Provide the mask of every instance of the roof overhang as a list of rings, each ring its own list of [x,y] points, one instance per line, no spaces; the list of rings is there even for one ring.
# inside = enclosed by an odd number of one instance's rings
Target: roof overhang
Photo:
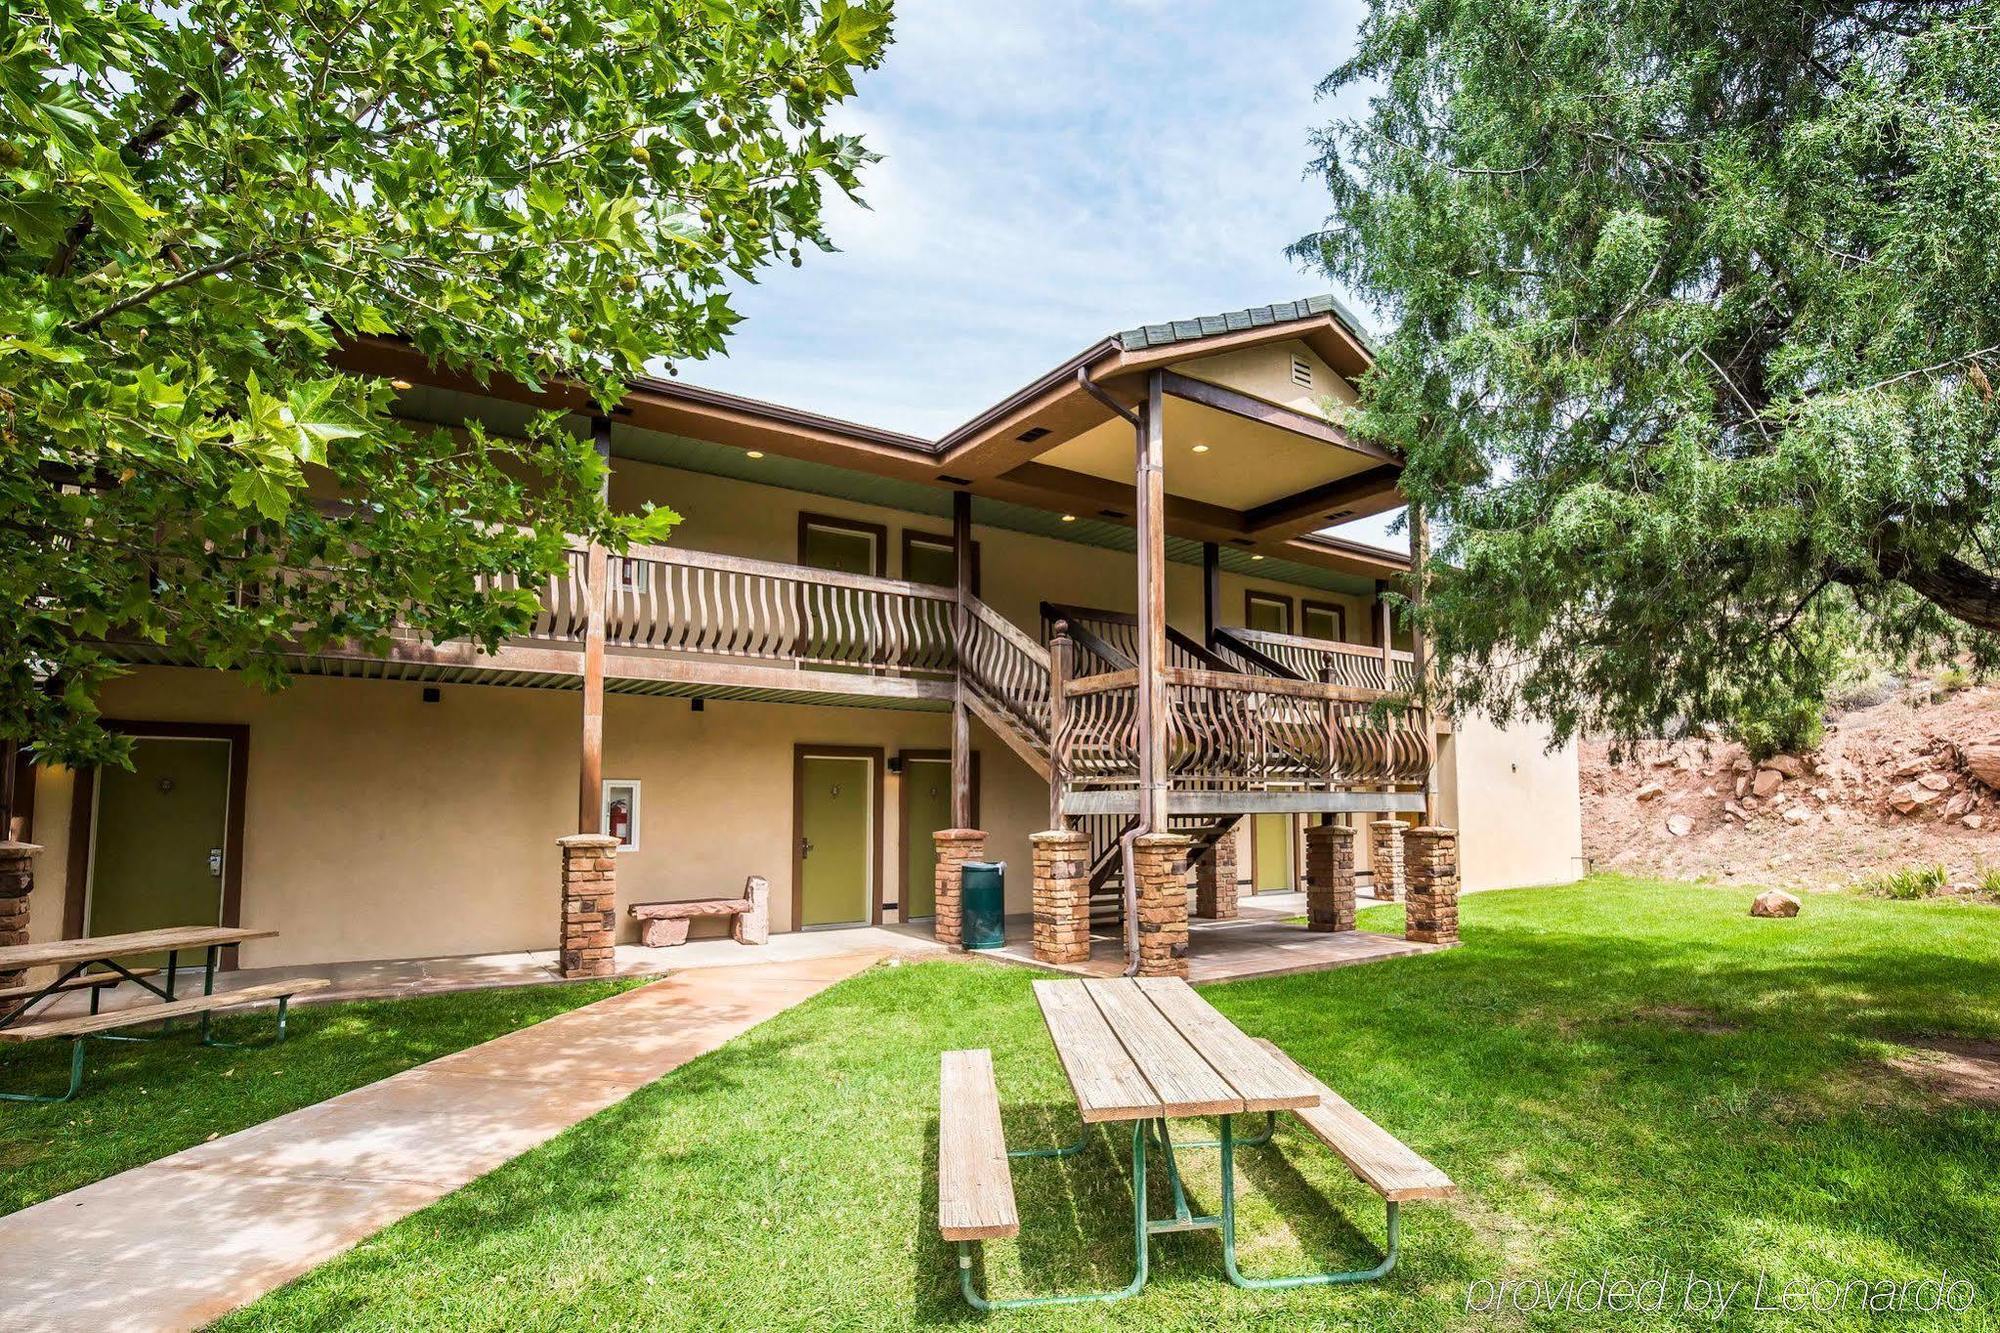
[[[1258,314],[1256,321],[1208,331],[1209,320],[1132,331],[1094,344],[935,442],[667,379],[635,377],[611,415],[639,429],[778,454],[1025,505],[1130,524],[1136,496],[1131,481],[1051,465],[1042,456],[1119,418],[1085,383],[1130,409],[1144,402],[1150,372],[1159,370],[1172,406],[1227,416],[1249,431],[1326,450],[1327,479],[1257,503],[1231,505],[1189,495],[1169,494],[1165,522],[1170,536],[1274,555],[1364,578],[1390,579],[1410,568],[1406,555],[1315,535],[1319,528],[1400,507],[1400,460],[1323,419],[1167,368],[1188,361],[1287,340],[1302,342],[1343,377],[1359,378],[1372,362],[1367,345],[1337,305],[1319,297],[1308,310],[1304,302],[1213,318],[1216,324]],[[345,370],[582,415],[604,411],[584,386],[562,380],[534,387],[501,376],[482,382],[465,373],[434,366],[406,340],[371,336],[346,339],[334,359]]]

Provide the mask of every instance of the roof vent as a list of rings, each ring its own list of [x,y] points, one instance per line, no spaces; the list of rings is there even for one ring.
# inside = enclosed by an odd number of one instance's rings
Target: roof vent
[[[1015,437],[1018,441],[1032,443],[1052,433],[1046,427],[1034,426]]]
[[[1116,520],[1124,520],[1130,516],[1123,511],[1110,508],[1103,508],[1098,511],[1099,515],[1106,518]]]
[[[1291,380],[1296,386],[1309,389],[1313,388],[1313,376],[1311,366],[1301,357],[1293,355],[1291,359]]]
[[[937,480],[943,483],[956,486],[967,486],[971,485],[971,479],[945,474],[938,474]]]
[[[1231,540],[1233,544],[1243,547],[1252,547],[1256,544],[1253,539],[1239,537]]]
[[[1331,520],[1337,520],[1345,518],[1353,514],[1354,511],[1350,508],[1328,513],[1327,518]]]

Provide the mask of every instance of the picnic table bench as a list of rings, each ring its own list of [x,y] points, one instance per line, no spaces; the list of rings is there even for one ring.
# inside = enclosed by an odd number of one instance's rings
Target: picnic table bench
[[[1393,1269],[1399,1248],[1399,1204],[1455,1193],[1449,1178],[1267,1042],[1250,1038],[1178,978],[1035,981],[1033,988],[1085,1128],[1075,1143],[1060,1148],[1007,1149],[990,1051],[947,1051],[941,1057],[938,1159],[940,1236],[958,1246],[961,1290],[968,1303],[982,1311],[1120,1299],[1142,1290],[1148,1278],[1150,1236],[1205,1228],[1221,1231],[1224,1272],[1237,1286],[1266,1290],[1380,1279]],[[1019,1235],[1010,1161],[1017,1158],[1066,1157],[1084,1151],[1092,1124],[1131,1123],[1135,1273],[1130,1285],[1115,1291],[994,1300],[975,1290],[971,1248],[980,1242]],[[1246,1277],[1238,1267],[1235,1232],[1235,1150],[1271,1144],[1280,1111],[1288,1111],[1386,1202],[1385,1257],[1369,1269],[1273,1278]],[[1221,1149],[1220,1213],[1194,1214],[1180,1176],[1175,1151],[1193,1148]],[[1152,1218],[1147,1200],[1148,1155],[1157,1150],[1165,1167],[1174,1209],[1171,1217]],[[1175,1143],[1168,1126],[1169,1118],[1219,1116],[1219,1139]],[[1266,1115],[1261,1133],[1243,1139],[1235,1135],[1234,1116],[1257,1111]]]
[[[132,933],[0,948],[0,971],[52,965],[59,971],[50,982],[12,987],[0,994],[0,1004],[12,1003],[0,1013],[0,1045],[66,1039],[72,1042],[70,1083],[62,1095],[0,1092],[0,1100],[42,1103],[67,1102],[80,1090],[84,1072],[84,1043],[87,1038],[129,1041],[154,1039],[122,1034],[122,1029],[199,1016],[201,1040],[205,1046],[237,1046],[212,1037],[211,1016],[222,1010],[276,999],[277,1005],[276,1042],[284,1039],[289,1000],[331,985],[325,978],[298,978],[215,992],[214,981],[221,948],[251,939],[275,937],[276,932],[233,927],[176,927]],[[175,995],[179,953],[197,949],[206,954],[201,995],[183,998]],[[98,1001],[103,989],[128,980],[159,999],[159,1003],[143,1003],[103,1012]],[[89,988],[90,1012],[62,1017],[41,1017],[33,1012],[55,997]],[[128,967],[119,959],[162,952],[167,954],[165,985],[153,983],[160,967]],[[95,965],[108,971],[86,971]]]
[[[763,945],[768,939],[769,884],[762,876],[750,876],[746,880],[742,897],[636,903],[628,908],[630,915],[641,922],[641,943],[648,947],[678,946],[686,942],[692,918],[712,916],[733,916],[732,936],[738,944]]]

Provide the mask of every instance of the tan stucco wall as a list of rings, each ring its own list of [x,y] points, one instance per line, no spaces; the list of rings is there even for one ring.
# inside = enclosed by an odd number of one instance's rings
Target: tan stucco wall
[[[109,718],[247,724],[251,731],[242,920],[283,934],[243,948],[244,966],[550,948],[555,935],[557,838],[575,828],[579,697],[569,692],[445,685],[441,703],[424,705],[419,684],[302,678],[280,694],[266,695],[229,673],[146,668],[110,684],[102,702]],[[949,746],[944,713],[709,701],[699,714],[684,700],[613,695],[607,700],[605,777],[642,782],[642,847],[620,862],[619,902],[734,894],[749,873],[771,880],[776,929],[791,926],[793,743],[936,750]],[[1475,887],[1571,878],[1578,844],[1574,754],[1543,758],[1538,735],[1462,729],[1448,748],[1441,816],[1464,830],[1466,878]],[[675,545],[780,561],[795,561],[801,510],[886,525],[889,575],[900,576],[902,530],[944,534],[943,519],[624,461],[613,479],[614,503],[667,502],[687,516]],[[1134,559],[1121,552],[979,527],[983,598],[1032,634],[1042,598],[1130,610]],[[992,836],[990,855],[1010,862],[1009,909],[1027,910],[1029,834],[1046,824],[1047,788],[1000,741],[974,726],[982,761],[982,824]],[[38,776],[35,839],[43,845],[30,929],[38,940],[61,933],[71,785],[68,773],[53,769]],[[1369,601],[1224,573],[1222,622],[1241,625],[1246,586],[1346,605],[1350,638],[1370,640]],[[884,901],[897,901],[903,850],[897,776],[884,775]],[[1200,633],[1201,570],[1168,565],[1168,616],[1179,629]]]
[[[1477,714],[1455,719],[1452,734],[1440,749],[1438,807],[1434,822],[1459,829],[1462,884],[1467,891],[1574,881],[1583,871],[1578,762],[1574,743],[1548,752],[1549,731],[1544,725],[1518,722],[1503,730]]]
[[[107,716],[154,721],[196,720],[247,724],[250,728],[242,923],[281,931],[279,939],[244,946],[244,966],[491,952],[552,946],[557,912],[557,838],[575,829],[578,694],[446,685],[440,703],[424,704],[419,684],[304,678],[269,696],[231,674],[148,668],[110,685],[104,698]],[[619,902],[734,895],[753,872],[772,881],[775,929],[790,929],[792,918],[792,771],[794,742],[906,749],[946,749],[949,723],[945,714],[710,701],[697,713],[687,700],[613,695],[607,700],[605,774],[642,782],[642,846],[619,859]],[[1027,910],[1029,835],[1046,823],[1047,787],[994,738],[975,726],[974,743],[981,756],[981,817],[992,836],[991,855],[1010,862],[1009,909]],[[38,779],[35,837],[44,847],[30,922],[36,939],[61,934],[69,774],[47,770]],[[901,870],[898,775],[884,774],[884,900],[899,902]]]
[[[1191,377],[1227,387],[1293,410],[1337,419],[1342,409],[1358,401],[1358,392],[1301,340],[1291,340],[1281,343],[1252,347],[1180,363],[1172,368]],[[1300,386],[1292,379],[1292,357],[1300,358],[1312,370],[1312,388]]]

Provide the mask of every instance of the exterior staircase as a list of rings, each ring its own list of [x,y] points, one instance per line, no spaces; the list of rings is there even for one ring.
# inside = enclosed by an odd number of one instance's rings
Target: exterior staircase
[[[969,710],[1043,781],[1051,780],[1050,657],[1045,643],[1061,623],[1072,642],[1074,670],[1081,676],[1135,669],[1137,619],[1129,614],[1049,602],[1041,605],[1043,643],[1034,640],[984,603],[972,598],[962,619],[958,645],[963,696]],[[1123,923],[1123,867],[1119,841],[1138,824],[1135,815],[1087,815],[1073,821],[1089,835],[1092,928],[1114,930]],[[1198,864],[1239,821],[1241,815],[1173,815],[1169,827],[1190,837],[1189,865]],[[1171,664],[1202,670],[1242,673],[1246,668],[1168,627],[1168,653]]]

